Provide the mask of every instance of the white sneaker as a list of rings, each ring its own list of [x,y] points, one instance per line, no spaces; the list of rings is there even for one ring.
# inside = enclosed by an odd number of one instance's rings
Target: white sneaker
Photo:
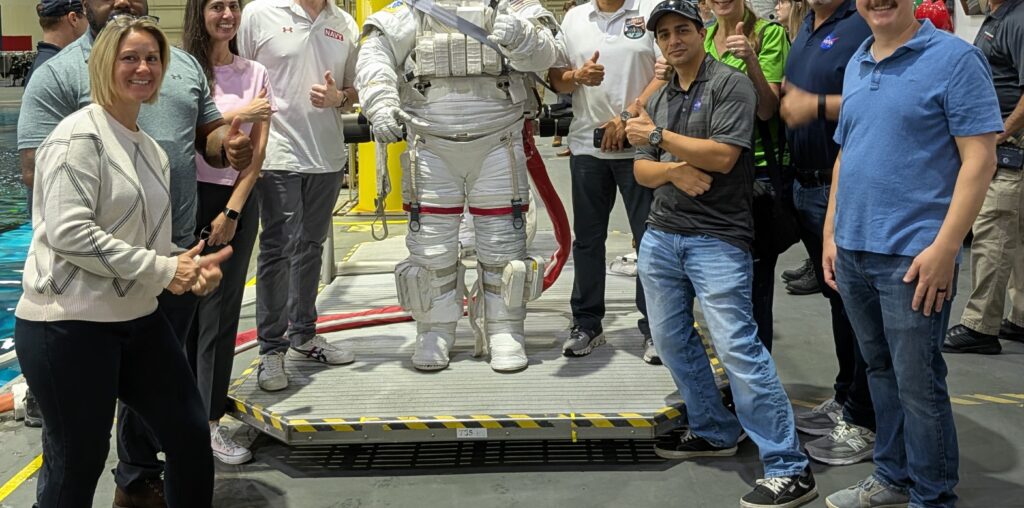
[[[310,361],[333,365],[342,365],[354,362],[355,356],[353,352],[338,345],[328,343],[322,335],[317,335],[301,346],[289,348],[287,355],[288,359],[295,361]]]
[[[448,340],[439,334],[432,332],[425,332],[417,336],[414,354],[412,357],[412,363],[417,370],[426,371],[435,371],[442,370],[448,367],[449,363],[449,354],[450,344]]]
[[[214,424],[211,428],[211,446],[214,457],[226,464],[233,465],[238,465],[243,464],[251,460],[252,455],[249,450],[233,441],[233,440],[228,434],[228,428],[219,424]]]
[[[525,369],[528,363],[524,345],[525,339],[516,337],[515,335],[508,333],[497,333],[489,337],[490,363],[492,370],[499,372],[513,372]]]
[[[284,367],[284,363],[285,353],[278,352],[261,355],[257,373],[257,379],[259,387],[265,391],[278,391],[287,388],[289,382]]]

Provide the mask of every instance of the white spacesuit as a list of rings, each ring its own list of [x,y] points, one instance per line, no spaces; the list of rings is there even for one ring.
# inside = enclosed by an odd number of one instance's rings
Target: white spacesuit
[[[543,258],[527,257],[525,217],[530,202],[522,135],[524,109],[534,93],[528,72],[544,72],[556,61],[555,20],[536,0],[517,0],[511,4],[474,0],[435,0],[433,4],[482,28],[501,53],[399,0],[366,19],[355,78],[361,105],[378,143],[399,141],[404,117],[409,151],[403,155],[403,201],[410,220],[407,241],[410,256],[395,268],[400,304],[412,313],[418,325],[413,365],[420,370],[446,369],[466,295],[471,299],[470,316],[477,338],[477,355],[489,348],[491,368],[503,372],[518,371],[528,366],[524,345],[525,304],[540,295],[544,268]],[[459,223],[467,202],[475,228],[478,280],[473,292],[466,292],[463,280],[465,268],[459,260]]]

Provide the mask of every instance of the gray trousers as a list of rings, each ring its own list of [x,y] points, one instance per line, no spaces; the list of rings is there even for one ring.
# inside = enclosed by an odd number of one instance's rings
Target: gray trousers
[[[343,172],[313,174],[279,171],[264,171],[257,185],[262,229],[259,239],[260,252],[258,256],[256,320],[260,354],[287,351],[288,347],[301,345],[314,337],[317,314],[315,306],[320,273],[323,244],[332,226],[332,213],[341,185]]]
[[[201,298],[186,343],[186,353],[210,421],[218,421],[225,413],[227,397],[246,276],[259,224],[258,205],[256,197],[251,195],[243,207],[237,220],[236,232],[229,244],[233,250],[232,256],[220,265],[223,275],[220,285],[213,293]],[[234,189],[230,186],[199,182],[198,189],[197,235],[222,213]],[[204,250],[204,254],[217,251],[223,247],[215,247]]]

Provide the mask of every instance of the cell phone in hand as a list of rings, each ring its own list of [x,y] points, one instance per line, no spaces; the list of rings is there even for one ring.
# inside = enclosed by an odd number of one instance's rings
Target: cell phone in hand
[[[606,129],[603,126],[598,128],[594,129],[594,148],[602,148],[603,137]],[[624,149],[632,148],[632,146],[629,142],[628,138],[624,138]]]

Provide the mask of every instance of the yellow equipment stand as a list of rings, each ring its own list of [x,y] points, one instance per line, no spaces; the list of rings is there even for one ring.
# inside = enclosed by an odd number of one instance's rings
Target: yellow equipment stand
[[[362,143],[357,145],[358,199],[356,206],[351,210],[356,213],[374,213],[377,194],[376,175],[376,160],[375,147],[373,143]],[[391,181],[392,190],[388,195],[385,202],[385,213],[403,213],[401,189],[402,185],[402,171],[400,161],[400,155],[406,150],[406,142],[392,143],[388,148],[388,170]],[[366,18],[374,12],[390,4],[394,0],[359,0],[356,5],[356,15],[357,21],[361,27]]]

